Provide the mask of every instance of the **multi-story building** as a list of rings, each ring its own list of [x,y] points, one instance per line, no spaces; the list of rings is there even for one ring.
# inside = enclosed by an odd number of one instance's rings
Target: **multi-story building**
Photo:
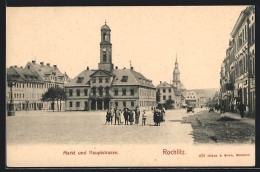
[[[55,64],[52,68],[49,63],[46,66],[42,61],[39,65],[33,60],[32,62],[28,62],[24,68],[22,67],[12,66],[7,69],[7,84],[6,90],[7,98],[7,103],[10,102],[10,98],[11,90],[10,86],[7,85],[11,82],[16,83],[12,86],[12,90],[13,96],[12,96],[14,103],[14,110],[45,110],[52,109],[55,105],[56,101],[54,104],[50,102],[41,102],[42,96],[49,88],[53,87],[58,86],[62,88],[69,78],[66,73],[62,74]],[[64,105],[64,101],[62,104]]]
[[[112,45],[110,41],[111,35],[111,31],[108,25],[106,23],[102,26],[101,31],[100,56],[100,61],[98,65],[98,69],[90,70],[89,67],[69,82],[65,87],[65,91],[67,96],[66,103],[66,110],[101,110],[108,109],[112,107],[116,107],[122,109],[126,107],[130,109],[134,109],[138,106],[142,109],[150,109],[151,107],[156,105],[156,90],[152,83],[152,81],[143,76],[141,73],[135,71],[133,67],[130,67],[130,69],[123,68],[123,69],[114,68],[114,64],[112,62]]]
[[[178,65],[177,58],[176,56],[175,67],[173,73],[173,79],[172,84],[168,84],[167,82],[161,82],[160,80],[160,84],[156,86],[157,91],[160,92],[160,100],[158,103],[162,104],[166,103],[167,99],[168,101],[169,99],[174,101],[174,105],[173,103],[174,108],[179,108],[185,105],[185,97],[182,95],[185,94],[186,89],[180,80],[180,72],[178,68]]]
[[[199,99],[197,93],[194,91],[186,91],[186,95],[185,100],[187,105],[197,107],[199,106]]]
[[[238,104],[243,103],[246,107],[246,111],[255,113],[255,10],[254,6],[250,6],[241,12],[241,13],[231,33],[231,39],[229,43],[229,47],[226,52],[226,57],[225,57],[221,66],[220,78],[221,92],[221,104],[224,104],[228,107],[234,107],[234,111],[236,111]]]

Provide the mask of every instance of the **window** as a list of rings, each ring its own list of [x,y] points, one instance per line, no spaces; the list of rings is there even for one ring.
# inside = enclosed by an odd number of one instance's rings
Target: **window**
[[[109,87],[106,87],[105,89],[106,91],[106,95],[109,95]]]
[[[87,96],[88,96],[88,89],[84,89],[84,95]]]
[[[169,96],[169,100],[171,100],[171,96]]]
[[[107,60],[107,55],[106,51],[103,50],[103,62],[106,62]]]
[[[126,94],[126,89],[123,88],[122,90],[123,94],[121,95],[125,96]]]
[[[168,91],[169,91],[170,94],[171,92],[171,88],[170,87]]]
[[[24,99],[24,95],[23,93],[23,97]]]
[[[82,82],[84,78],[82,77],[78,77],[77,82],[78,83],[82,83]]]
[[[92,90],[94,97],[96,94],[96,88],[94,87],[93,86]]]
[[[115,105],[117,108],[118,106],[118,102],[116,100]]]
[[[134,101],[131,101],[131,106],[134,107]]]
[[[80,96],[80,90],[78,89],[75,91],[77,92],[77,96]]]
[[[166,91],[166,89],[163,89],[163,93],[167,92]]]
[[[95,83],[96,83],[96,78],[93,78],[92,82]]]
[[[102,98],[103,94],[103,87],[100,87],[98,88],[99,92],[99,96],[101,96]]]
[[[163,100],[166,100],[166,96],[163,96]]]
[[[80,107],[80,102],[76,102],[76,107]]]
[[[134,96],[134,89],[129,90],[131,91],[131,96]]]
[[[70,101],[69,103],[70,107],[73,107],[73,103]]]
[[[103,78],[99,77],[99,83],[102,83],[102,79]]]
[[[109,83],[109,78],[106,78],[105,82],[108,83]]]
[[[128,78],[128,76],[122,76],[121,82],[127,82]]]
[[[126,102],[124,100],[123,105],[125,108],[126,106]]]
[[[114,91],[114,95],[117,96],[118,96],[118,89],[115,89]]]

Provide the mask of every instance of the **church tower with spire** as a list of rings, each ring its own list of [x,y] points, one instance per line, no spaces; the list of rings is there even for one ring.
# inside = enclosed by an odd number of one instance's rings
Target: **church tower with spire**
[[[178,68],[177,55],[176,53],[175,69],[174,67],[173,76],[173,86],[177,88],[178,89],[180,89],[181,85],[180,80],[180,72]]]
[[[101,28],[101,35],[100,52],[100,63],[98,65],[98,69],[101,70],[105,70],[111,72],[113,71],[114,66],[112,62],[112,45],[110,41],[111,34],[110,33],[111,31],[109,27],[105,21],[105,26],[104,24]]]

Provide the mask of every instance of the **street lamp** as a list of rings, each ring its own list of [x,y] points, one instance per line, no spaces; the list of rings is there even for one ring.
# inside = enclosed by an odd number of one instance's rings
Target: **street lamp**
[[[10,97],[10,101],[8,109],[8,114],[6,115],[11,116],[15,116],[14,105],[13,100],[13,96],[12,89],[13,85],[17,84],[14,82],[8,82],[8,87],[10,87],[10,95],[11,93]]]

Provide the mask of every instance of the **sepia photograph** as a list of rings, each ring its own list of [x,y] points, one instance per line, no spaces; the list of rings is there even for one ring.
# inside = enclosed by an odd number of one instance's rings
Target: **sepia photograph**
[[[255,5],[236,5],[232,6],[120,6],[10,7],[6,8],[6,160],[7,167],[192,167],[196,166],[211,167],[240,166],[251,167],[255,166],[255,118],[256,112],[255,79]]]

